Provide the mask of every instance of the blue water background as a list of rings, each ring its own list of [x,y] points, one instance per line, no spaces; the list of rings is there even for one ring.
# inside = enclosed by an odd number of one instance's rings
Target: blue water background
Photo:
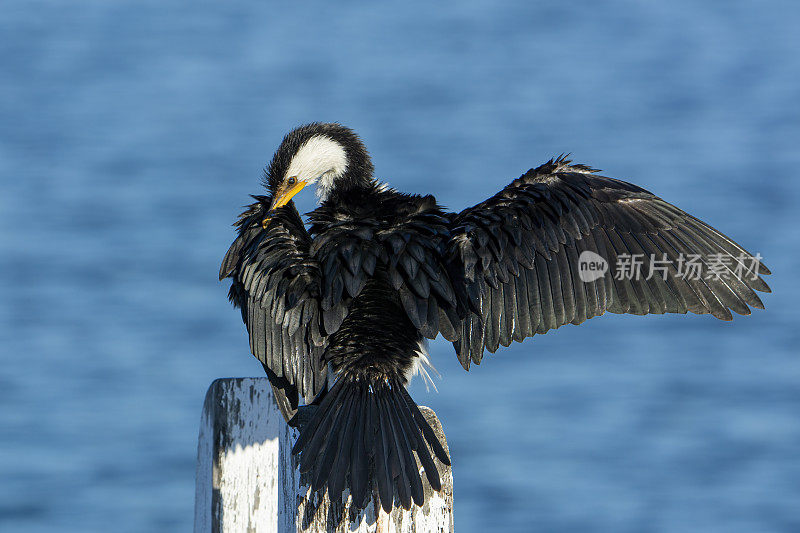
[[[412,394],[438,412],[446,430],[454,462],[456,522],[459,531],[756,532],[800,531],[800,358],[797,308],[800,229],[800,10],[795,2],[499,2],[407,3],[301,2],[281,7],[270,2],[5,0],[0,21],[0,531],[155,532],[188,531],[192,523],[196,442],[202,397],[216,377],[263,375],[249,349],[239,314],[226,303],[227,284],[215,280],[219,263],[233,236],[231,224],[250,193],[258,193],[260,173],[285,132],[305,121],[340,121],[358,130],[372,152],[378,175],[402,191],[434,193],[449,208],[462,209],[492,194],[524,171],[561,152],[647,188],[718,227],[767,260],[774,294],[763,297],[768,310],[727,323],[696,316],[629,317],[606,316],[504,349],[466,374],[448,344],[437,340],[430,348],[442,378],[438,395],[415,383]],[[312,209],[312,194],[306,194],[300,208]]]

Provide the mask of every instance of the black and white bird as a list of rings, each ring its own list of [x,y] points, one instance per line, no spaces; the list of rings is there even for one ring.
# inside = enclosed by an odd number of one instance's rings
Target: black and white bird
[[[450,458],[405,388],[411,378],[429,365],[424,342],[440,334],[452,343],[464,369],[481,362],[484,353],[567,324],[578,324],[606,312],[638,314],[686,313],[707,314],[725,320],[764,306],[755,291],[771,291],[761,276],[770,273],[763,263],[721,232],[638,186],[598,175],[596,170],[559,157],[525,173],[491,198],[458,213],[445,212],[433,196],[401,193],[376,180],[367,150],[355,132],[341,125],[314,123],[294,129],[283,140],[265,174],[266,195],[256,196],[235,224],[239,231],[220,268],[220,279],[231,277],[230,300],[240,309],[249,334],[251,352],[262,362],[285,420],[293,422],[298,408],[314,412],[303,424],[293,452],[299,455],[300,471],[310,473],[313,490],[327,490],[333,501],[348,487],[355,506],[363,509],[374,491],[386,512],[392,507],[395,493],[403,508],[425,503],[418,460],[432,489],[442,487],[434,458],[448,465]],[[308,230],[291,200],[299,191],[314,184],[320,203],[308,216]],[[607,265],[607,272],[582,273],[582,253]],[[627,275],[620,266],[637,259],[642,275]],[[688,264],[703,268],[701,275],[685,275]],[[300,398],[316,407],[300,407]]]

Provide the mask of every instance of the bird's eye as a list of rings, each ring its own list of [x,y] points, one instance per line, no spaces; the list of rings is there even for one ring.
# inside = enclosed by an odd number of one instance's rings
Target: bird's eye
[[[294,177],[290,177],[289,179],[288,177],[287,183],[290,185],[294,185],[296,182],[296,178]]]

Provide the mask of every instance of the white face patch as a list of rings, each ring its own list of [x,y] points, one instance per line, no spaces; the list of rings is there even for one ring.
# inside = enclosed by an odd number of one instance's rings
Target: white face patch
[[[348,162],[345,148],[337,142],[324,135],[316,135],[304,143],[291,160],[289,167],[284,178],[295,176],[300,180],[317,185],[317,195],[320,200],[324,200],[332,189],[334,180],[342,175],[347,170]]]

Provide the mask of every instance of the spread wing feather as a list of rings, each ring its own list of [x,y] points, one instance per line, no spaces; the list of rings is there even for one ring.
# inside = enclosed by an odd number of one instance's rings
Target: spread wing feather
[[[319,265],[309,256],[311,240],[293,204],[284,207],[273,216],[265,230],[261,225],[270,201],[268,197],[255,197],[257,202],[248,207],[238,220],[239,234],[223,260],[219,278],[232,277],[232,284],[229,296],[232,302],[240,308],[249,334],[251,352],[279,378],[285,378],[308,402],[317,395],[325,384],[327,369],[321,358],[324,342],[319,301],[320,285]]]
[[[641,188],[619,180],[599,176],[587,166],[573,165],[562,156],[526,173],[495,196],[454,216],[447,253],[450,263],[462,276],[469,309],[458,328],[461,332],[454,344],[461,364],[468,369],[471,361],[479,365],[484,353],[568,323],[577,324],[606,312],[639,314],[686,313],[708,314],[729,321],[733,313],[750,314],[750,308],[764,308],[755,291],[770,292],[761,276],[771,273],[762,262],[719,231]],[[579,257],[588,251],[606,260],[609,269],[604,276],[588,281],[581,280]]]

